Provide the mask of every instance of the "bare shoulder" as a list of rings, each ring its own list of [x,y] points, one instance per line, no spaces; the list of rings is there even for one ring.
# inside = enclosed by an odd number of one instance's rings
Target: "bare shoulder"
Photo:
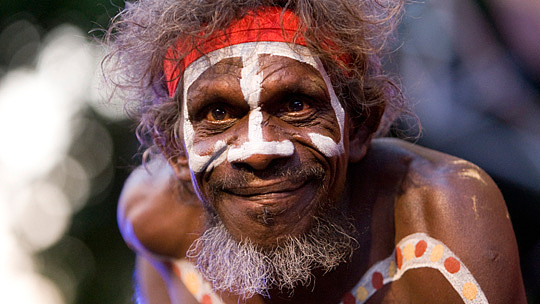
[[[490,303],[525,303],[516,241],[508,212],[502,195],[492,179],[479,167],[467,161],[446,154],[394,139],[383,139],[374,143],[374,148],[383,151],[389,151],[399,159],[407,159],[407,169],[400,186],[400,191],[396,198],[394,215],[395,223],[395,237],[396,243],[411,234],[422,233],[439,242],[461,260],[481,287]],[[418,291],[420,282],[425,281],[415,276],[426,275],[419,271],[403,277],[411,282],[408,287]]]
[[[127,244],[138,254],[160,256],[167,258],[182,258],[192,241],[198,237],[204,220],[202,206],[188,185],[183,185],[174,177],[174,173],[166,162],[158,159],[151,162],[134,170],[125,183],[118,204],[118,222],[120,230]]]

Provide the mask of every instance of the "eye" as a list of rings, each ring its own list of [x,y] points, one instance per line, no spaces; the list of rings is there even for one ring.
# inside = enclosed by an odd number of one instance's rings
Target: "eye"
[[[288,112],[299,112],[304,110],[307,106],[303,101],[296,99],[294,99],[288,102],[287,107]]]
[[[282,98],[280,104],[279,112],[278,116],[285,120],[289,119],[293,119],[297,120],[306,118],[317,112],[317,107],[315,103],[316,98],[302,94],[291,94]]]
[[[207,114],[206,119],[210,121],[221,121],[226,120],[231,118],[231,116],[229,112],[225,106],[220,105],[216,105],[216,106],[210,108]]]

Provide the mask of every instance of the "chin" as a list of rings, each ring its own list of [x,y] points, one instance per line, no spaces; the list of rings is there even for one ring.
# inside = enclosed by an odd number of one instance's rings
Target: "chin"
[[[219,217],[215,217],[208,228],[201,237],[194,242],[187,254],[189,258],[195,261],[201,273],[212,285],[215,290],[230,292],[249,298],[256,294],[267,295],[269,290],[275,288],[284,291],[291,291],[297,286],[307,286],[313,278],[313,270],[318,270],[326,272],[336,268],[339,264],[350,261],[354,250],[358,248],[355,237],[356,231],[353,224],[343,215],[334,208],[328,212],[324,213],[324,217],[313,217],[309,220],[310,228],[296,236],[290,234],[272,237],[274,243],[261,239],[250,230],[243,231],[251,236],[239,240]],[[265,246],[260,244],[270,244]]]

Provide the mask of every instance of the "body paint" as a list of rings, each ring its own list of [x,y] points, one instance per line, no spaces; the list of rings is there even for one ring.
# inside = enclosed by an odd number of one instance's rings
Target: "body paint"
[[[291,141],[285,140],[280,142],[276,141],[264,141],[262,127],[263,116],[259,106],[251,111],[249,115],[248,136],[248,140],[238,147],[231,147],[228,152],[227,160],[231,162],[244,160],[253,155],[259,154],[287,156],[291,156],[294,152],[294,147]]]
[[[363,304],[374,294],[385,285],[400,279],[405,272],[411,269],[422,268],[433,268],[439,270],[460,296],[465,304],[483,304],[488,303],[486,296],[478,283],[464,264],[445,244],[423,233],[414,233],[402,239],[397,245],[395,250],[389,257],[374,264],[369,270],[365,272],[361,279],[351,291],[345,294],[342,304],[348,303]],[[202,303],[204,297],[211,298],[214,303],[223,303],[221,297],[213,291],[210,284],[203,279],[201,275],[191,263],[183,259],[174,261],[173,270],[196,299]]]
[[[387,258],[378,262],[367,271],[359,282],[344,298],[354,299],[354,302],[343,301],[342,303],[354,303],[359,304],[364,303],[376,292],[384,285],[400,279],[405,272],[411,269],[422,268],[433,268],[438,270],[447,280],[460,296],[465,304],[484,304],[488,302],[486,297],[480,286],[466,266],[462,262],[445,244],[440,241],[430,237],[424,233],[414,233],[404,238],[398,243],[394,252]]]
[[[221,297],[213,291],[212,285],[204,279],[195,266],[186,259],[175,260],[171,265],[171,270],[180,280],[189,292],[195,298],[198,303],[224,304],[225,303]]]
[[[474,179],[480,182],[485,185],[488,183],[481,177],[480,172],[480,171],[474,168],[463,168],[458,174],[461,178],[465,179],[470,178]]]
[[[338,143],[328,136],[316,133],[309,133],[308,135],[314,146],[327,157],[332,157],[344,153],[343,141],[345,112],[338,100],[328,76],[320,60],[312,55],[307,48],[299,45],[280,42],[251,42],[233,45],[211,52],[205,56],[200,58],[187,67],[184,73],[183,100],[182,108],[184,120],[184,137],[190,168],[195,174],[212,169],[226,160],[230,162],[234,161],[243,160],[252,155],[259,154],[275,154],[288,157],[294,153],[294,146],[290,140],[278,141],[264,141],[262,127],[263,116],[259,105],[259,99],[262,83],[262,77],[259,73],[259,55],[264,54],[287,57],[310,65],[319,71],[327,87],[332,107],[336,116],[340,131],[340,139]],[[187,93],[192,84],[197,80],[204,71],[225,58],[241,57],[243,64],[240,82],[242,91],[246,102],[250,107],[248,133],[248,140],[239,146],[226,145],[223,141],[218,141],[208,155],[199,155],[193,150],[194,131],[187,110]]]

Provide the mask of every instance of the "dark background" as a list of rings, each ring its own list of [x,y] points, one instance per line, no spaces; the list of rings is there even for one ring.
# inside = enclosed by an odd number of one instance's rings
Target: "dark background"
[[[508,11],[496,1],[446,1],[410,4],[399,33],[398,51],[392,53],[387,65],[403,78],[404,92],[415,104],[424,129],[418,143],[475,162],[492,176],[503,192],[516,232],[529,303],[540,303],[540,234],[537,227],[540,214],[540,119],[540,67],[533,59],[540,49],[540,32],[533,22],[521,28],[519,20],[540,20],[539,7],[520,1],[525,8]],[[92,152],[106,141],[110,142],[110,161],[88,179],[90,189],[84,203],[72,213],[64,233],[52,245],[29,252],[34,262],[35,272],[54,282],[63,297],[63,303],[131,303],[134,254],[124,245],[116,225],[116,204],[123,182],[133,167],[141,162],[132,122],[125,118],[111,118],[97,110],[96,106],[84,101],[75,118],[85,121],[73,138],[68,155],[84,164],[100,163]],[[70,0],[27,1],[3,0],[0,4],[0,34],[22,20],[35,36],[32,44],[16,36],[5,38],[0,46],[0,80],[14,70],[36,68],[36,59],[49,32],[66,23],[80,28],[83,34],[92,31],[87,37],[100,37],[102,30],[123,5],[122,1]],[[56,167],[45,178],[52,178],[60,168]],[[3,142],[2,147],[9,148],[9,143]]]

